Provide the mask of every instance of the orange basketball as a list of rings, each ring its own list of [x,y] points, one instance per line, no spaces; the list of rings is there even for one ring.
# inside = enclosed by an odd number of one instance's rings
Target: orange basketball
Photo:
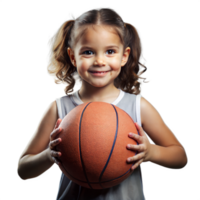
[[[57,137],[61,137],[62,142],[56,146],[56,150],[62,153],[62,154],[59,160],[61,164],[60,168],[65,175],[74,182],[84,187],[94,189],[102,189],[111,187],[117,185],[129,176],[132,172],[130,169],[133,163],[127,163],[127,158],[135,155],[136,153],[126,148],[126,144],[137,144],[137,142],[132,139],[127,135],[131,132],[137,134],[137,130],[132,119],[125,111],[114,105],[102,102],[89,102],[79,105],[68,113],[61,122],[60,127],[63,129]]]

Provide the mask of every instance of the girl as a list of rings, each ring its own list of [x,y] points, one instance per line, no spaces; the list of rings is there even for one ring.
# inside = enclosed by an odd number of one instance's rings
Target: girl
[[[64,23],[59,30],[54,39],[50,64],[48,67],[49,72],[55,74],[58,79],[56,82],[60,81],[69,83],[65,90],[67,95],[58,99],[52,103],[43,118],[32,140],[23,153],[19,160],[18,173],[22,179],[37,177],[49,168],[56,162],[60,166],[59,158],[63,152],[55,152],[55,147],[61,142],[61,138],[55,139],[56,135],[61,132],[61,128],[58,128],[61,121],[68,112],[81,103],[93,101],[100,101],[110,103],[115,105],[127,112],[135,122],[140,135],[127,133],[127,136],[137,141],[139,145],[131,145],[127,144],[127,148],[131,151],[138,151],[137,155],[127,158],[127,162],[133,163],[132,168],[133,172],[130,176],[118,185],[111,188],[99,190],[93,190],[81,187],[70,180],[62,173],[57,199],[62,200],[66,199],[109,200],[140,200],[144,199],[140,166],[142,162],[150,161],[157,164],[170,168],[181,168],[185,166],[187,162],[186,154],[183,147],[179,142],[171,131],[165,124],[156,109],[144,98],[140,96],[139,69],[140,64],[144,69],[142,73],[146,71],[146,67],[139,62],[141,51],[140,39],[136,30],[132,25],[125,23],[117,13],[110,9],[102,9],[88,11],[75,20],[71,20]],[[71,94],[67,94],[73,91],[75,80],[74,76],[78,74],[82,82],[80,90]],[[155,144],[150,144],[145,132],[148,134]]]

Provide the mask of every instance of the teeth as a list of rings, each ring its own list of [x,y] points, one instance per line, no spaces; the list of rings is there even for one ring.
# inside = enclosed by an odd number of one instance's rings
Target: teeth
[[[91,72],[94,73],[100,73],[101,74],[106,72]]]

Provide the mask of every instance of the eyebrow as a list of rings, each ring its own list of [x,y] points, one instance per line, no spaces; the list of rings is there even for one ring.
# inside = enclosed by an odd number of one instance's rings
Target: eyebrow
[[[84,46],[78,51],[83,51],[85,49],[94,49],[92,47],[88,46]],[[115,45],[109,45],[111,46],[106,46],[105,49],[114,48],[119,49],[119,47]]]

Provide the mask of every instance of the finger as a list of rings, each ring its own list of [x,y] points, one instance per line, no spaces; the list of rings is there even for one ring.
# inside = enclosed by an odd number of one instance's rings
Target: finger
[[[135,123],[138,128],[140,128],[140,126],[136,121]]]
[[[51,141],[50,147],[51,147],[52,150],[57,144],[58,146],[59,142],[61,142],[61,138],[57,138],[56,140]]]
[[[140,136],[136,133],[129,133],[129,136],[136,139],[140,137],[137,136]]]
[[[137,122],[135,123],[139,133],[141,134],[142,130],[142,128]]]
[[[54,129],[58,128],[58,127],[60,124],[62,120],[62,119],[59,118],[56,123]]]
[[[143,159],[145,154],[143,152],[141,153],[135,155],[135,156],[127,158],[127,162],[129,163],[135,161],[139,161],[137,160]]]
[[[51,152],[51,156],[54,157],[60,157],[61,156],[61,152],[59,152],[52,150]]]
[[[62,121],[62,119],[60,117],[57,121],[58,125],[59,126]]]
[[[139,166],[138,162],[137,162],[131,166],[131,170],[133,171],[135,169]]]
[[[52,140],[53,141],[56,137],[56,135],[62,131],[62,130],[61,126],[60,128],[53,129],[55,130],[53,131],[51,136]]]
[[[58,126],[58,124],[59,118],[56,122],[56,123],[54,127],[55,130]]]
[[[59,162],[59,159],[61,155],[61,152],[58,152],[53,150],[52,149],[51,154],[52,159],[58,162]]]
[[[138,163],[134,163],[136,164],[132,166],[131,169],[132,170],[136,169],[138,167]]]
[[[145,151],[145,146],[142,144],[138,145],[128,144],[127,147],[129,150],[133,150],[136,151],[141,152]]]
[[[55,125],[54,128],[55,130],[58,126],[58,120],[57,120]]]
[[[58,139],[52,140],[49,144],[49,148],[52,150],[57,150],[56,146],[63,140],[60,138],[56,138]]]
[[[143,159],[141,159],[141,160],[134,164],[131,168],[131,170],[133,170],[137,168],[137,166],[138,168],[140,164],[141,165],[143,161]]]
[[[138,123],[136,121],[135,125],[138,131],[140,131],[140,127]]]
[[[128,135],[138,143],[141,143],[141,140],[140,135],[136,134],[130,135],[130,134]],[[137,146],[138,146],[138,145],[137,144]],[[132,146],[131,145],[131,147],[132,147]]]
[[[137,129],[138,130],[139,130],[139,126],[137,122],[134,123]]]

